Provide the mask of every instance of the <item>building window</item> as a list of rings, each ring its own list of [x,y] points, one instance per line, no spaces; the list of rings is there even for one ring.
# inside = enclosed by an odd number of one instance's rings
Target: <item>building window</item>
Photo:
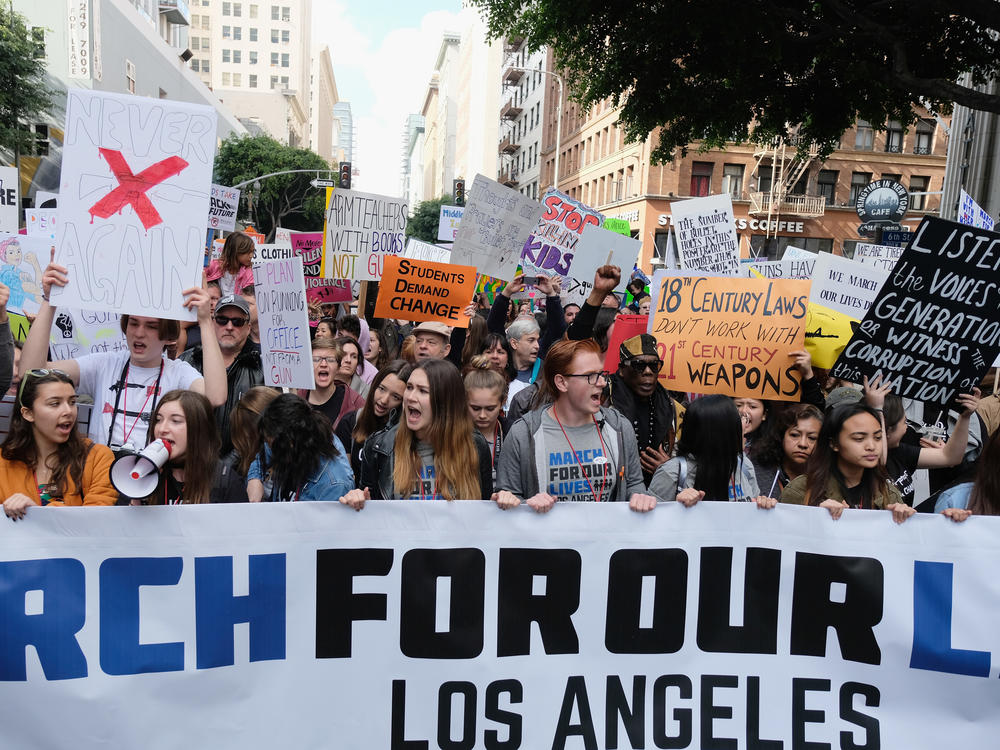
[[[242,27],[237,26],[233,28],[233,40],[242,40]]]
[[[202,51],[210,51],[210,37],[201,37],[201,47]]]
[[[233,17],[242,17],[242,3],[233,3]]]
[[[281,11],[281,20],[286,22],[290,22],[290,6],[282,6]]]
[[[742,193],[744,170],[744,165],[738,164],[724,164],[722,183],[722,192],[730,194],[733,199],[739,199]]]
[[[231,26],[225,25],[222,28],[222,36],[224,39],[228,39],[232,37]]]
[[[286,90],[289,89],[289,76],[281,76],[280,81],[282,90]]]
[[[903,141],[904,131],[900,121],[893,120],[888,123],[886,135],[886,152],[895,153],[902,153],[903,147]]]
[[[259,8],[258,4],[251,4],[249,7],[249,16],[252,20],[258,18]]]
[[[195,51],[200,49],[200,37],[195,36],[190,38],[190,48]]]
[[[872,150],[874,142],[874,132],[870,123],[865,120],[857,120],[856,127],[855,150]]]
[[[210,72],[210,61],[207,59],[203,59],[201,65],[201,72],[206,73]]]
[[[231,16],[231,2],[222,2],[222,16]]]
[[[190,63],[191,70],[195,72],[199,72],[199,67],[200,63],[198,58],[193,58]]]
[[[241,56],[241,50],[233,50],[233,63],[238,64],[242,63]]]
[[[770,192],[772,184],[772,167],[768,166],[762,166],[757,169],[758,179],[757,188],[758,192]]]
[[[290,30],[281,30],[281,42],[284,44],[288,44],[290,41]]]
[[[932,153],[933,145],[933,138],[935,126],[933,121],[921,119],[917,122],[915,136],[913,154],[919,154],[928,155]]]
[[[35,156],[47,156],[49,153],[49,129],[47,124],[35,124]]]
[[[896,182],[901,182],[902,174],[884,173],[881,175],[881,179],[887,179],[892,180]]]
[[[231,50],[227,49],[222,49],[222,62],[227,63],[231,62]]]
[[[136,72],[134,63],[131,61],[126,59],[125,63],[125,67],[127,83],[127,88],[128,92],[134,94],[136,90]]]
[[[713,163],[709,162],[693,162],[692,169],[690,195],[698,197],[703,196],[707,196],[710,194]]]
[[[836,186],[838,178],[838,171],[832,170],[820,170],[818,174],[817,183],[817,194],[826,198],[826,204],[831,205],[835,204],[836,192]]]
[[[271,76],[270,79],[270,87],[272,90],[277,88],[279,80],[278,76]]]
[[[210,17],[206,15],[201,17],[201,30],[210,30],[211,28]]]
[[[254,42],[258,42],[258,27],[249,27],[249,41]]]
[[[290,57],[288,53],[281,53],[281,67],[285,68],[289,67],[289,57]]]
[[[238,72],[233,73],[233,87],[242,87],[242,74]]]
[[[280,36],[278,29],[271,29],[271,35],[270,39],[272,44],[278,44]]]
[[[231,76],[230,72],[223,72],[221,78],[222,86],[231,86]]]
[[[255,51],[249,51],[249,63],[252,65],[256,65],[258,62],[258,53]]]
[[[277,67],[279,64],[279,53],[272,52],[270,58],[270,63],[272,67]]]
[[[30,33],[31,33],[33,48],[33,54],[35,59],[43,59],[45,56],[45,27],[32,27]]]
[[[864,172],[852,172],[850,193],[849,200],[849,204],[854,204],[863,188],[867,186],[871,181],[872,173]]]
[[[249,88],[257,89],[257,75],[251,73],[248,77],[248,82]]]
[[[279,6],[271,5],[271,20],[279,20],[280,16],[280,10]]]
[[[930,178],[926,176],[911,176],[909,186],[910,197],[909,208],[913,210],[925,210],[927,205],[927,197],[926,193],[929,187]]]

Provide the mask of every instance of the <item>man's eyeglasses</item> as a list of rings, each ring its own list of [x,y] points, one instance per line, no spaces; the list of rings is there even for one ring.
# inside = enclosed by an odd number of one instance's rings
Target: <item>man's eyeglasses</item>
[[[315,364],[319,364],[319,363],[336,365],[339,364],[337,360],[334,356],[313,356],[311,361]]]
[[[231,323],[234,328],[242,328],[249,322],[248,318],[242,317],[233,317],[222,315],[216,315],[214,319],[217,324],[221,327],[225,327],[226,325]]]
[[[647,368],[651,369],[654,373],[658,373],[663,368],[663,362],[660,360],[648,360],[630,359],[627,363],[637,375],[643,373]]]
[[[22,396],[27,382],[32,378],[38,378],[50,375],[58,375],[70,379],[69,374],[62,370],[49,368],[35,368],[25,372],[21,379],[18,390],[17,401],[21,403]]]
[[[571,377],[586,378],[588,385],[597,385],[600,380],[607,382],[610,374],[606,371],[601,371],[599,372],[572,374],[565,374],[564,377]]]

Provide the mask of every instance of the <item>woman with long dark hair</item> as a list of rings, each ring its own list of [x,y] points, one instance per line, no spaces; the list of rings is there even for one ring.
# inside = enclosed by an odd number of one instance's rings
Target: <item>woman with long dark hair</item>
[[[767,497],[779,497],[789,482],[805,472],[808,459],[815,447],[822,424],[822,413],[812,404],[790,404],[776,410],[759,440],[753,442],[747,454],[753,465],[759,488]]]
[[[1000,430],[996,430],[987,442],[979,458],[974,481],[959,484],[941,493],[935,506],[935,510],[958,522],[966,520],[970,515],[1000,515]]]
[[[902,503],[899,491],[890,482],[884,465],[885,439],[881,418],[877,411],[862,403],[846,403],[833,408],[826,417],[817,440],[817,445],[807,464],[807,472],[790,482],[783,492],[781,502],[826,507],[835,520],[839,518],[845,508],[876,509],[890,510],[896,522],[900,523],[914,513],[914,509]]]
[[[354,479],[345,450],[335,435],[328,419],[314,410],[300,397],[294,394],[281,394],[263,412],[259,425],[261,438],[270,448],[269,468],[272,490],[269,499],[275,501],[337,500],[354,487]]]
[[[395,360],[381,369],[373,381],[371,389],[362,407],[344,416],[336,429],[336,434],[348,450],[356,481],[360,482],[361,462],[360,458],[363,445],[369,437],[397,420],[407,379],[412,369],[412,365],[404,360]]]
[[[221,444],[212,406],[203,395],[188,390],[172,390],[161,398],[151,417],[147,441],[162,440],[169,445],[170,456],[160,475],[157,487],[149,496],[136,503],[150,505],[201,504],[219,499],[212,497],[219,468],[218,456]]]
[[[255,386],[243,394],[232,413],[231,422],[231,438],[234,448],[230,454],[223,459],[232,472],[243,479],[243,496],[241,500],[260,503],[267,489],[259,472],[259,463],[256,464],[258,473],[251,475],[251,467],[255,465],[255,460],[261,451],[259,424],[261,416],[266,408],[279,394],[275,389],[263,386]]]
[[[360,511],[367,499],[489,499],[492,493],[491,463],[489,449],[480,433],[474,428],[468,409],[462,379],[451,362],[427,358],[418,364],[407,379],[400,422],[370,437],[363,448],[360,489],[345,494],[340,501]]]
[[[34,505],[114,505],[118,496],[110,482],[109,475],[113,455],[110,449],[82,436],[77,429],[77,395],[70,376],[58,370],[29,370],[23,374],[11,418],[10,430],[0,449],[0,496],[5,498],[3,505],[6,515],[15,520],[23,518],[28,507]]]
[[[490,332],[486,336],[482,345],[482,353],[488,357],[492,368],[504,376],[508,382],[514,377],[513,366],[513,354],[508,340],[505,335]]]
[[[761,508],[773,508],[777,500],[761,495],[751,463],[744,457],[742,421],[739,412],[729,397],[721,395],[709,395],[694,400],[687,408],[680,437],[677,443],[677,454],[657,469],[650,483],[649,492],[662,501],[677,500],[689,507],[702,500],[723,501],[754,501]]]

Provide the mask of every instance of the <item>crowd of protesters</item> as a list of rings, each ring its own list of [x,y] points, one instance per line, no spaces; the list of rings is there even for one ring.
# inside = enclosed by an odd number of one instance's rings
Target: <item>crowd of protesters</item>
[[[16,392],[8,433],[0,449],[0,493],[7,517],[21,520],[32,506],[329,500],[361,511],[370,499],[488,500],[507,510],[523,504],[542,514],[567,501],[625,501],[636,512],[649,512],[662,502],[747,501],[769,510],[779,502],[824,507],[836,519],[848,508],[888,511],[898,523],[919,511],[938,511],[959,522],[974,514],[1000,514],[1000,397],[981,399],[979,389],[956,399],[961,410],[912,418],[908,405],[879,380],[857,384],[831,383],[803,351],[791,354],[803,382],[798,403],[669,392],[657,377],[663,365],[654,337],[642,333],[619,344],[617,372],[604,371],[607,351],[619,313],[650,314],[642,280],[629,282],[630,307],[616,294],[622,271],[613,265],[599,268],[584,303],[563,303],[559,277],[536,279],[537,309],[522,301],[525,279],[516,276],[489,305],[483,295],[467,307],[468,328],[429,322],[367,319],[344,305],[313,306],[313,390],[285,393],[264,386],[252,273],[253,241],[236,231],[206,271],[204,286],[185,290],[185,303],[198,317],[192,324],[126,314],[120,319],[128,350],[48,362],[48,341],[56,309],[48,301],[51,288],[68,283],[67,269],[51,262],[42,275],[43,302],[22,347],[15,348],[5,310],[9,291],[0,284],[0,390]],[[155,439],[165,441],[171,452],[154,491],[145,497],[123,497],[108,476],[115,456],[133,453]],[[85,435],[78,428],[78,397],[94,403]]]

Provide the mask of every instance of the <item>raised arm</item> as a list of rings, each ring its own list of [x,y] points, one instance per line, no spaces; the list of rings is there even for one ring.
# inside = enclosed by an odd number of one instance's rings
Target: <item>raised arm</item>
[[[24,344],[18,370],[21,377],[29,370],[46,366],[51,328],[54,318],[56,308],[50,304],[49,299],[52,286],[65,286],[68,280],[67,268],[50,261],[42,276],[42,303],[28,334]],[[49,363],[54,368],[63,370],[69,375],[75,386],[79,386],[80,374],[78,363],[74,360],[61,360]]]

